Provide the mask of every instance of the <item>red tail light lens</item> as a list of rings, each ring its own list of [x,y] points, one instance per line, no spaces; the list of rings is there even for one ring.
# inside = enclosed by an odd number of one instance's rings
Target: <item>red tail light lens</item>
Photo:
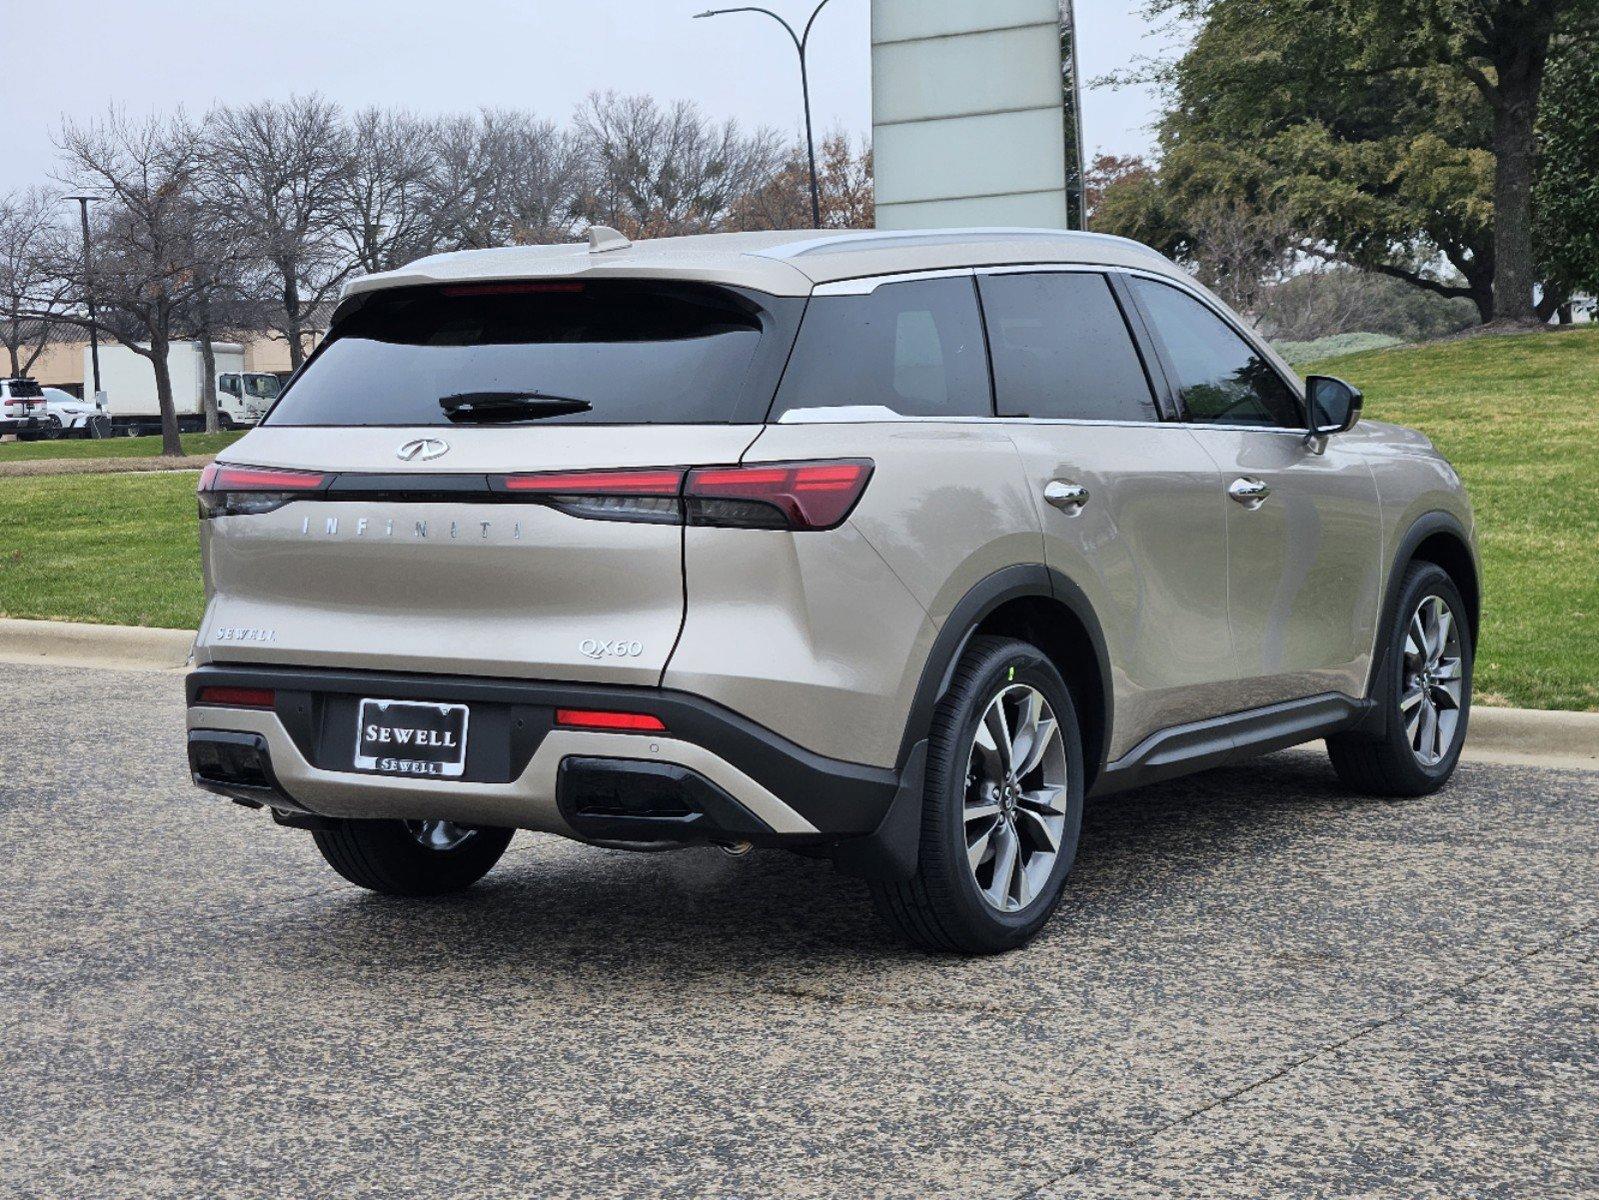
[[[202,519],[228,515],[240,515],[269,512],[309,492],[319,492],[327,486],[331,477],[322,473],[296,470],[240,466],[212,463],[202,473],[198,489],[200,515]]]
[[[536,499],[567,514],[583,518],[637,522],[677,524],[682,523],[681,491],[685,472],[680,468],[648,468],[636,469],[538,473],[507,476],[498,481],[503,491]]]
[[[630,732],[666,732],[666,725],[657,717],[647,714],[597,710],[557,709],[555,722],[561,727],[603,731]]]
[[[266,689],[224,686],[208,686],[199,689],[195,699],[198,705],[272,709],[275,705],[275,690]]]
[[[685,486],[690,524],[750,528],[786,528],[796,530],[824,530],[836,527],[850,514],[862,495],[874,469],[870,460],[843,460],[835,461],[701,468],[690,471]]]

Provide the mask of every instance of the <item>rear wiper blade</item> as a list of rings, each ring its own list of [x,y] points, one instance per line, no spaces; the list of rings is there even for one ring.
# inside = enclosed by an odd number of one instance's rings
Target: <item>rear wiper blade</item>
[[[593,405],[586,400],[537,392],[510,392],[485,391],[461,393],[441,397],[439,403],[449,421],[456,422],[507,422],[538,419],[589,411]]]

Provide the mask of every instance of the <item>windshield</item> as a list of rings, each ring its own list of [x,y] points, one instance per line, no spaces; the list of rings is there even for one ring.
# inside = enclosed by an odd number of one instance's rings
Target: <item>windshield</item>
[[[269,415],[271,425],[443,425],[470,415],[474,405],[498,424],[725,423],[763,419],[788,345],[762,334],[770,320],[768,297],[759,305],[743,292],[700,284],[615,280],[470,284],[379,293],[340,324]]]
[[[281,392],[281,383],[275,375],[253,374],[245,377],[245,385],[247,394],[254,398],[270,400],[276,398]]]

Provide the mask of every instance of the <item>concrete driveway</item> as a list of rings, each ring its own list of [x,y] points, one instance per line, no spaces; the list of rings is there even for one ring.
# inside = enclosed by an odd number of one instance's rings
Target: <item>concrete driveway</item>
[[[1035,946],[995,961],[928,959],[897,947],[876,924],[862,888],[819,864],[770,853],[735,862],[714,851],[636,857],[524,835],[485,883],[460,899],[414,904],[370,897],[337,881],[304,835],[191,789],[182,759],[180,684],[170,675],[0,665],[0,1194],[19,1197],[679,1197],[1593,1196],[1599,1189],[1599,776],[1469,764],[1439,797],[1383,803],[1343,794],[1321,755],[1296,753],[1092,804],[1065,907]]]

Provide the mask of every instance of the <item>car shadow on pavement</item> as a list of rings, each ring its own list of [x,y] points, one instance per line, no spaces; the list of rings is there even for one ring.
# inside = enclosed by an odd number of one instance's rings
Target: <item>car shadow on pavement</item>
[[[682,978],[760,964],[792,971],[855,962],[960,962],[922,955],[899,944],[876,919],[864,883],[835,873],[828,863],[769,850],[735,860],[712,847],[649,855],[582,846],[554,837],[523,834],[486,880],[460,896],[421,901],[380,897],[342,888],[291,904],[262,927],[278,953],[328,959],[296,969],[336,972],[338,960],[368,965],[380,961],[388,977],[456,972],[479,987],[492,967],[595,979]],[[1087,925],[1100,935],[1129,909],[1142,910],[1175,879],[1220,870],[1244,842],[1293,838],[1295,828],[1313,828],[1318,815],[1376,804],[1341,791],[1324,757],[1277,755],[1244,768],[1224,769],[1088,803],[1079,855],[1061,912],[1031,950],[1070,942]]]

